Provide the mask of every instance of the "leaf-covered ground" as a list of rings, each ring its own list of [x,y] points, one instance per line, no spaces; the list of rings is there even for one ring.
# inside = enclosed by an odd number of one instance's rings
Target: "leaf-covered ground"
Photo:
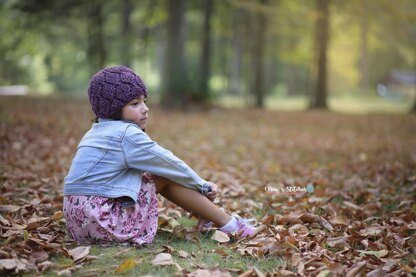
[[[230,212],[236,212],[245,217],[254,218],[266,227],[254,238],[241,240],[237,237],[225,238],[211,230],[198,236],[192,229],[195,219],[188,219],[184,211],[161,199],[160,206],[159,231],[153,244],[139,249],[126,246],[100,247],[78,246],[66,235],[62,211],[62,182],[75,152],[76,145],[91,123],[92,116],[86,101],[56,98],[48,99],[0,97],[0,275],[34,273],[70,275],[112,275],[116,273],[132,275],[151,275],[230,276],[297,275],[319,276],[342,275],[352,276],[365,273],[369,276],[393,275],[398,276],[415,274],[416,258],[416,117],[412,115],[352,115],[323,112],[269,112],[252,109],[238,110],[213,109],[208,112],[194,112],[190,113],[166,112],[152,106],[148,132],[151,137],[186,161],[204,178],[217,183],[221,189],[220,197],[216,202]]]

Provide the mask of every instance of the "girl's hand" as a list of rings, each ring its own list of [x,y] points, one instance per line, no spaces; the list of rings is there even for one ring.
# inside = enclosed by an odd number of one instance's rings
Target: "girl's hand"
[[[197,231],[198,233],[202,231],[206,224],[209,223],[209,220],[206,219],[201,217],[198,217]]]
[[[211,191],[206,194],[206,196],[209,200],[213,202],[216,199],[218,188],[216,184],[212,182],[207,182],[207,184],[211,187]]]

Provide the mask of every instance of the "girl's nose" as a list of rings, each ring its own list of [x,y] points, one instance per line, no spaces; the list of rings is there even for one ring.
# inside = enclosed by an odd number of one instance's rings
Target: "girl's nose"
[[[143,112],[145,113],[149,112],[149,109],[146,104],[145,105],[143,102],[144,106]]]

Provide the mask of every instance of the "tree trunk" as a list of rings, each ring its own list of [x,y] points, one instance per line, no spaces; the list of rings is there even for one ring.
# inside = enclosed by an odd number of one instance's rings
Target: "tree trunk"
[[[317,0],[317,6],[318,16],[316,24],[316,33],[318,57],[318,68],[316,86],[311,98],[310,108],[327,109],[327,100],[326,100],[328,91],[327,90],[327,51],[329,39],[329,4],[330,0]]]
[[[199,90],[197,96],[197,100],[201,102],[205,102],[209,97],[209,82],[211,74],[210,61],[211,63],[211,17],[213,8],[213,4],[212,0],[204,0],[204,10],[205,12],[204,17],[204,21],[202,33],[201,49],[200,64],[200,75]]]
[[[368,60],[368,22],[367,18],[363,17],[361,19],[360,33],[361,36],[360,41],[361,39],[360,55],[360,70],[361,74],[360,83],[360,87],[363,89],[368,89],[369,87],[369,81]]]
[[[287,69],[287,96],[295,96],[299,94],[297,90],[297,81],[296,83],[297,77],[297,68],[296,66],[292,64],[288,64]]]
[[[120,48],[121,52],[120,54],[121,56],[121,63],[126,66],[130,67],[131,65],[131,51],[130,51],[132,43],[132,36],[131,32],[132,30],[131,19],[131,15],[133,11],[133,5],[131,1],[132,0],[123,0],[122,9],[122,18],[121,33],[122,37],[121,41],[122,43]]]
[[[87,15],[88,23],[88,56],[90,67],[91,75],[95,74],[96,72],[104,67],[106,62],[106,52],[104,40],[104,30],[103,32],[104,24],[104,18],[102,12],[102,2],[99,0],[93,0],[89,2]]]
[[[232,31],[233,29],[232,48],[232,55],[230,68],[231,74],[230,73],[229,92],[232,95],[237,95],[241,93],[241,79],[242,57],[242,30],[241,32],[242,15],[243,11],[239,8],[233,12]]]
[[[264,69],[264,55],[265,37],[267,22],[266,15],[261,11],[259,11],[257,17],[257,28],[255,36],[254,53],[254,74],[255,72],[254,86],[255,106],[259,108],[264,108]],[[262,4],[266,2],[265,0],[260,1]]]
[[[416,113],[416,87],[414,87],[414,91],[415,89],[414,94],[415,94],[414,97],[413,106],[411,110],[412,113]]]
[[[176,0],[174,1],[168,1],[168,11],[169,13],[167,25],[167,40],[164,69],[164,76],[163,80],[164,84],[163,89],[162,104],[167,108],[183,108],[187,103],[188,99],[187,95],[190,91],[187,91],[188,83],[186,72],[186,66],[184,53],[185,43],[185,32],[186,24],[185,20],[186,4],[186,0]]]

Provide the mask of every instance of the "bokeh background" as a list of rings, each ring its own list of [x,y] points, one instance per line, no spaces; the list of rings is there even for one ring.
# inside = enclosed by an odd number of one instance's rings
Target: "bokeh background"
[[[150,101],[174,108],[203,107],[211,104],[232,107],[254,107],[285,110],[301,110],[311,108],[320,108],[346,112],[407,112],[416,110],[416,2],[412,0],[352,0],[348,1],[336,0],[138,0],[88,0],[2,0],[0,6],[0,95],[19,94],[58,96],[85,96],[90,76],[105,66],[123,64],[132,68],[142,77],[150,90]]]

